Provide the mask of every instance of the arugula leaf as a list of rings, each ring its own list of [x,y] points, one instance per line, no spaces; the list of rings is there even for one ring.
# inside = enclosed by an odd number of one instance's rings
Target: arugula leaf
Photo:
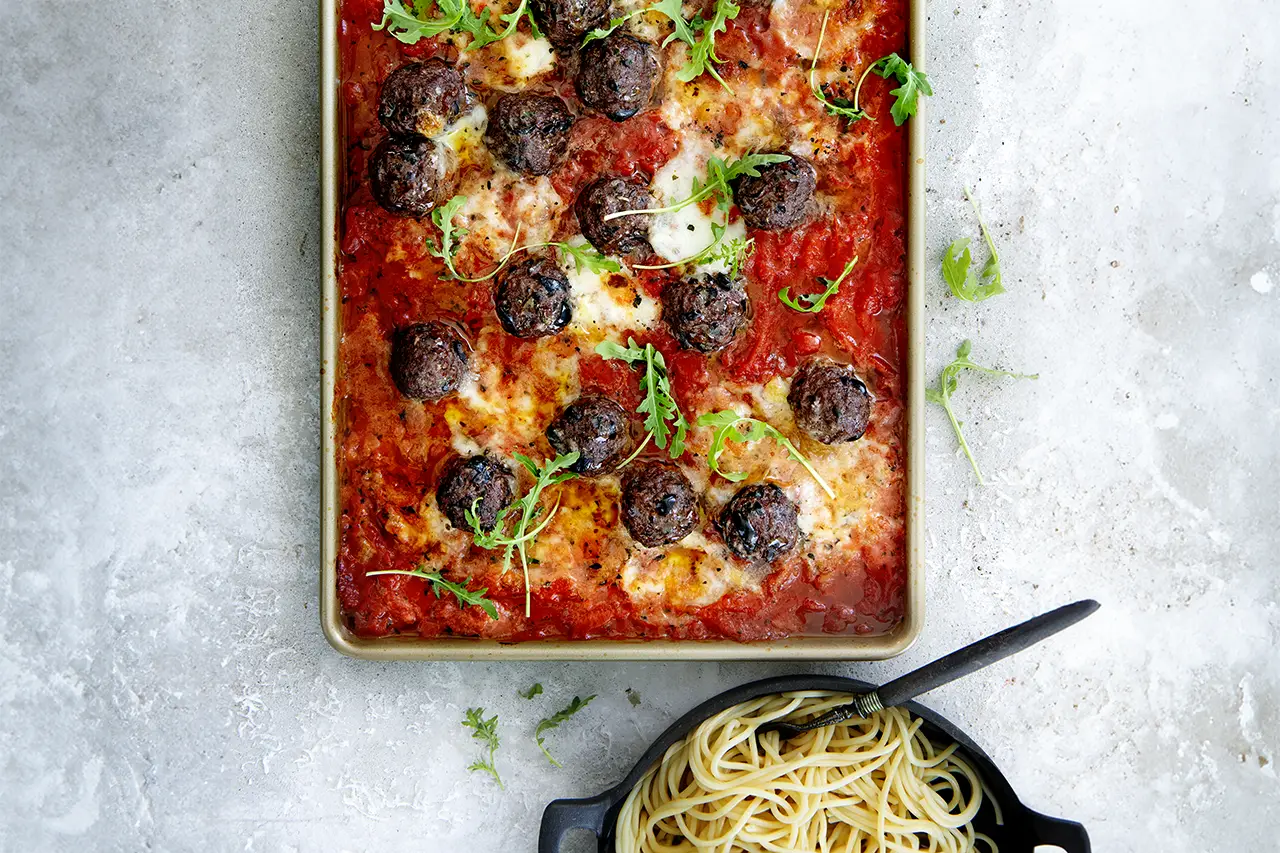
[[[539,748],[553,765],[557,767],[563,766],[546,750],[543,733],[557,727],[589,704],[597,696],[593,694],[584,699],[575,696],[569,705],[560,711],[540,721],[535,730],[535,740]]]
[[[856,255],[844,268],[840,275],[833,281],[820,276],[818,280],[827,284],[826,290],[819,295],[803,294],[796,298],[806,304],[801,305],[789,296],[789,286],[782,288],[778,293],[778,297],[783,304],[798,312],[807,313],[817,313],[823,310],[828,298],[837,293],[840,285],[850,273],[859,259]]]
[[[661,45],[665,48],[672,40],[678,40],[690,45],[695,44],[696,38],[683,15],[682,0],[661,0],[651,5],[634,10],[622,16],[611,19],[607,27],[594,29],[584,37],[583,46],[593,41],[605,38],[630,19],[646,13],[657,12],[668,18],[674,26],[673,31]]]
[[[540,683],[536,683],[526,690],[518,691],[518,695],[527,700],[531,700],[537,696],[543,694],[543,688]]]
[[[729,441],[749,444],[768,436],[776,442],[813,477],[831,499],[836,498],[833,490],[799,451],[779,430],[764,421],[744,416],[730,409],[715,413],[706,413],[698,418],[697,425],[715,428],[708,454],[709,469],[732,482],[740,482],[748,476],[745,472],[733,472],[722,470],[719,465],[719,460]]]
[[[598,274],[606,272],[620,272],[622,268],[619,262],[607,257],[586,243],[578,245],[562,242],[541,244],[555,248],[573,259],[577,271],[581,272],[585,270]]]
[[[429,572],[421,566],[411,570],[384,570],[369,572],[365,576],[390,575],[402,575],[422,578],[430,582],[434,594],[437,599],[441,598],[441,590],[453,594],[457,600],[460,607],[469,605],[480,607],[492,620],[500,619],[495,603],[484,596],[488,590],[486,586],[476,590],[468,590],[467,585],[473,579],[469,576],[463,584],[458,584],[448,581],[438,572]]]
[[[957,419],[951,406],[951,395],[958,389],[957,377],[962,370],[969,369],[993,375],[1024,379],[1038,379],[1038,374],[1023,374],[986,367],[976,364],[969,358],[972,348],[971,340],[966,339],[958,346],[956,359],[942,369],[937,386],[925,390],[926,399],[943,407],[948,417],[960,445],[971,464],[980,485],[985,484],[982,474],[962,431],[963,422]]]
[[[749,153],[727,165],[724,160],[714,155],[708,159],[705,181],[694,177],[691,194],[684,199],[666,207],[618,211],[603,217],[606,222],[625,216],[643,214],[660,214],[677,212],[710,196],[714,196],[717,208],[727,214],[733,201],[731,182],[742,176],[760,177],[759,167],[787,161],[791,159],[789,155]]]
[[[566,469],[579,459],[579,453],[575,451],[555,458],[540,465],[523,454],[514,453],[513,457],[535,477],[535,483],[529,491],[500,512],[492,530],[487,532],[483,530],[476,512],[479,498],[464,513],[465,519],[472,529],[474,545],[489,550],[504,549],[503,574],[510,570],[513,554],[519,554],[524,577],[525,593],[525,617],[531,615],[531,595],[527,553],[528,546],[551,521],[558,509],[558,500],[548,513],[540,503],[541,494],[548,486],[560,484],[578,475]],[[531,526],[546,513],[535,526]]]
[[[611,272],[620,272],[622,268],[617,261],[606,257],[588,244],[575,245],[565,242],[548,242],[518,245],[521,224],[517,224],[511,246],[488,273],[473,277],[461,276],[453,263],[461,247],[461,241],[470,233],[466,228],[453,225],[452,219],[467,202],[467,196],[456,195],[432,212],[431,219],[440,233],[439,243],[429,237],[425,240],[429,253],[444,263],[449,278],[468,283],[477,283],[493,277],[518,253],[543,248],[552,248],[573,259],[576,267],[580,271],[586,269],[596,273]]]
[[[980,209],[967,186],[964,191],[977,216],[981,231],[990,251],[990,256],[982,271],[980,281],[978,274],[971,268],[970,241],[967,237],[956,240],[945,251],[942,261],[942,274],[955,298],[971,302],[980,302],[990,297],[1004,292],[999,257],[992,237],[982,217]]]
[[[829,114],[852,122],[873,118],[859,104],[861,88],[872,71],[887,79],[895,79],[901,84],[900,88],[890,91],[896,99],[890,110],[896,126],[900,126],[911,116],[917,114],[919,95],[933,95],[932,89],[925,73],[917,70],[894,52],[868,65],[860,76],[852,99],[829,96],[828,84],[818,85],[816,78],[816,70],[830,14],[829,10],[824,16],[809,73],[809,84],[813,94],[823,105]]]
[[[466,228],[453,226],[452,219],[468,200],[466,195],[456,195],[431,212],[431,221],[441,233],[439,243],[429,237],[425,239],[429,253],[442,261],[453,278],[466,281],[454,268],[454,257],[459,249],[461,241],[470,233]]]
[[[606,359],[620,359],[632,365],[640,364],[644,367],[640,380],[640,391],[645,397],[636,411],[645,415],[644,425],[659,448],[667,448],[670,458],[678,459],[685,450],[688,423],[673,396],[668,372],[663,355],[650,344],[640,347],[629,337],[627,348],[607,340],[596,346],[595,352]]]
[[[405,44],[413,45],[423,38],[429,38],[448,32],[465,33],[471,35],[471,41],[463,50],[473,51],[505,38],[514,32],[520,19],[528,16],[534,37],[540,37],[527,1],[523,0],[516,9],[499,17],[507,26],[500,32],[489,25],[491,10],[485,6],[478,16],[471,7],[469,0],[384,0],[383,19],[371,28],[378,31],[386,29],[390,35]],[[433,17],[425,17],[433,5],[440,13]]]
[[[895,79],[902,85],[889,93],[896,97],[890,111],[896,126],[900,126],[918,111],[919,95],[931,96],[933,91],[925,73],[916,69],[895,52],[875,62],[872,66],[880,76],[886,79]]]
[[[473,762],[467,769],[472,772],[481,771],[488,772],[503,789],[504,786],[494,763],[495,753],[499,746],[499,736],[497,732],[497,715],[485,720],[483,707],[477,707],[466,710],[462,726],[472,730],[472,738],[480,742],[487,750],[487,755]]]
[[[715,52],[715,34],[727,30],[727,21],[734,19],[738,16],[740,9],[732,0],[717,0],[710,20],[705,20],[698,16],[690,23],[690,30],[699,34],[699,38],[690,44],[688,61],[676,72],[677,79],[683,82],[690,82],[705,72],[711,74],[731,95],[733,91],[715,69],[715,65],[723,62]]]

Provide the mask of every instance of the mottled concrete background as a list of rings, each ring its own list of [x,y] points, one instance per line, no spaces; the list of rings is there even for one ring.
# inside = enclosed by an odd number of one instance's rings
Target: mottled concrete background
[[[531,851],[541,806],[552,796],[592,793],[614,780],[672,717],[720,688],[766,674],[811,668],[752,665],[369,665],[336,656],[318,632],[318,238],[316,36],[312,2],[8,2],[0,4],[0,633],[0,848],[7,850],[329,850]],[[931,7],[930,256],[975,227],[960,188],[974,185],[1002,245],[1009,294],[978,306],[957,303],[934,274],[927,285],[930,374],[969,336],[981,361],[1041,373],[1038,383],[965,377],[960,401],[991,484],[977,488],[940,411],[928,419],[929,627],[913,652],[888,664],[816,667],[882,680],[976,636],[1075,597],[1096,596],[1106,609],[1069,635],[930,697],[992,752],[1034,807],[1085,821],[1100,851],[1274,850],[1280,831],[1280,611],[1276,603],[1280,325],[1280,7],[1263,1],[1162,0],[963,0]],[[473,703],[501,713],[506,792],[464,769],[475,753],[457,722]],[[601,697],[554,741],[566,768],[550,768],[529,740],[534,720],[577,692]],[[514,690],[538,679],[548,687],[540,705],[515,699]]]

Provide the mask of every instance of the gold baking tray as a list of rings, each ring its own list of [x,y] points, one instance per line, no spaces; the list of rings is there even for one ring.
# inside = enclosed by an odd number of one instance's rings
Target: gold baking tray
[[[640,641],[596,640],[535,641],[505,644],[487,640],[460,638],[422,639],[410,636],[367,639],[352,635],[343,622],[335,586],[340,518],[338,477],[336,465],[337,437],[334,402],[341,306],[337,279],[339,211],[343,151],[338,111],[338,0],[320,0],[321,196],[322,365],[321,530],[320,615],[324,635],[336,650],[353,657],[380,660],[878,660],[898,655],[910,647],[923,627],[925,587],[923,549],[924,462],[923,297],[925,189],[924,134],[926,105],[922,99],[920,113],[908,122],[907,267],[908,276],[907,479],[906,531],[908,571],[903,622],[888,635],[869,637],[839,635],[798,637],[786,640],[761,642],[652,640]],[[909,38],[911,61],[919,70],[926,68],[924,0],[910,0]]]

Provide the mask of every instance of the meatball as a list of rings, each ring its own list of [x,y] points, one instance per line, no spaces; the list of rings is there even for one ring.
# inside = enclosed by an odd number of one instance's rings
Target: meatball
[[[545,175],[554,170],[567,154],[569,134],[575,120],[562,99],[555,96],[522,92],[503,95],[498,99],[489,115],[485,141],[493,153],[515,171],[531,175]]]
[[[566,274],[552,259],[535,257],[526,259],[511,266],[500,281],[495,292],[495,308],[502,326],[509,334],[522,338],[537,338],[556,334],[568,324],[572,316],[570,287]]]
[[[575,85],[578,94],[586,108],[602,113],[614,121],[622,121],[633,116],[650,104],[661,75],[661,64],[656,46],[621,31],[616,31],[606,38],[594,41],[582,49]]]
[[[797,506],[790,501],[779,487],[773,484],[757,484],[740,489],[722,510],[715,524],[725,543],[736,556],[752,561],[771,562],[792,549],[799,539]]]
[[[587,476],[596,476],[610,472],[624,459],[630,448],[629,416],[617,402],[601,396],[584,396],[570,404],[547,428],[546,437],[558,455],[576,451],[581,455],[570,468],[573,472]]]
[[[408,326],[398,331],[394,337],[390,361],[390,371],[394,382],[404,396],[416,399],[432,401],[439,400],[458,388],[466,373],[469,361],[467,345],[457,331],[445,323],[431,321]]]
[[[563,49],[576,47],[590,30],[606,25],[610,9],[610,0],[531,0],[532,14],[541,30],[556,47]]]
[[[862,437],[868,425],[871,412],[871,398],[865,385],[855,373],[851,365],[841,364],[825,359],[813,359],[802,365],[793,378],[788,398],[797,425],[816,440],[828,444],[854,441]]]
[[[663,317],[673,335],[683,347],[705,353],[717,352],[727,347],[746,324],[749,305],[748,297],[742,286],[721,272],[683,279],[668,286],[662,293]]]
[[[469,532],[473,529],[466,519],[466,513],[473,508],[481,530],[490,531],[496,525],[498,513],[514,500],[516,482],[515,475],[502,463],[488,454],[468,457],[455,457],[447,463],[441,474],[436,491],[437,506],[455,528]]]
[[[752,228],[767,230],[778,230],[792,227],[802,222],[816,185],[816,172],[809,160],[790,154],[790,160],[758,167],[759,177],[744,175],[733,181],[734,198],[747,225]]]
[[[664,463],[639,464],[627,472],[622,484],[622,519],[632,537],[643,546],[652,547],[675,543],[693,531],[697,524],[697,496],[688,478],[675,466]]]
[[[378,145],[369,159],[370,188],[375,201],[389,212],[416,217],[425,216],[452,196],[457,186],[457,175],[445,150],[435,142],[420,136],[389,136]]]
[[[605,217],[615,212],[644,209],[652,206],[652,200],[645,182],[638,178],[602,177],[591,183],[581,191],[575,203],[575,210],[581,231],[588,241],[598,250],[606,254],[624,254],[648,247],[648,214],[636,214],[605,221]]]
[[[392,73],[383,84],[380,96],[378,116],[381,123],[391,134],[434,136],[438,134],[461,113],[466,101],[466,85],[460,72],[452,65],[440,58],[433,58],[424,62],[405,64]]]

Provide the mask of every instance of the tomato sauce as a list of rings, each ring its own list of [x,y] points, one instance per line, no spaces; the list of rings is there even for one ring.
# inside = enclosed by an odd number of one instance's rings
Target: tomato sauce
[[[433,495],[438,472],[451,453],[450,428],[434,404],[410,405],[391,383],[385,366],[394,329],[432,317],[447,318],[474,336],[495,324],[491,281],[476,285],[447,280],[440,262],[425,249],[432,225],[387,214],[370,197],[366,176],[368,155],[383,135],[376,114],[380,82],[406,61],[436,54],[459,60],[458,50],[433,38],[408,47],[369,26],[381,17],[381,0],[345,0],[340,29],[341,117],[345,156],[339,236],[342,341],[334,416],[338,425],[341,516],[338,592],[345,619],[357,635],[482,636],[511,641],[551,638],[647,638],[759,640],[804,634],[873,634],[888,631],[902,619],[907,566],[902,530],[836,555],[795,554],[769,569],[753,588],[731,591],[709,605],[663,607],[662,617],[636,604],[612,575],[618,556],[605,540],[586,537],[573,544],[590,583],[562,575],[533,585],[528,618],[521,567],[501,572],[501,554],[471,546],[453,580],[484,587],[504,616],[497,621],[414,578],[369,572],[412,569],[446,555],[445,544],[415,535]],[[864,101],[879,119],[840,129],[839,162],[820,171],[818,195],[831,199],[834,212],[790,231],[749,233],[756,243],[744,270],[752,306],[751,325],[715,359],[681,349],[662,327],[634,332],[638,343],[653,343],[667,358],[675,396],[692,421],[710,390],[724,383],[755,387],[790,374],[804,358],[822,352],[855,364],[890,414],[868,433],[902,453],[905,356],[905,133],[888,119],[892,86],[873,75],[863,89]],[[602,173],[653,176],[677,151],[681,137],[653,109],[623,123],[592,116],[578,121],[570,139],[571,157],[549,178],[556,195],[569,206],[582,186]],[[772,70],[801,60],[771,24],[769,10],[745,7],[717,42],[721,74],[740,92],[759,84],[758,66]],[[641,400],[633,369],[582,351],[577,355],[577,384],[584,393],[602,393],[632,411]],[[878,0],[874,23],[859,35],[858,53],[869,60],[906,47],[905,0]],[[776,292],[818,293],[857,256],[852,272],[819,314],[794,312],[780,302]],[[507,378],[527,377],[536,369],[533,343],[504,335],[495,353]],[[676,273],[641,272],[638,288],[656,298]],[[906,514],[901,482],[882,496],[888,516]],[[572,83],[555,69],[539,84],[572,99]],[[616,505],[600,499],[594,509],[602,525],[619,525]]]

